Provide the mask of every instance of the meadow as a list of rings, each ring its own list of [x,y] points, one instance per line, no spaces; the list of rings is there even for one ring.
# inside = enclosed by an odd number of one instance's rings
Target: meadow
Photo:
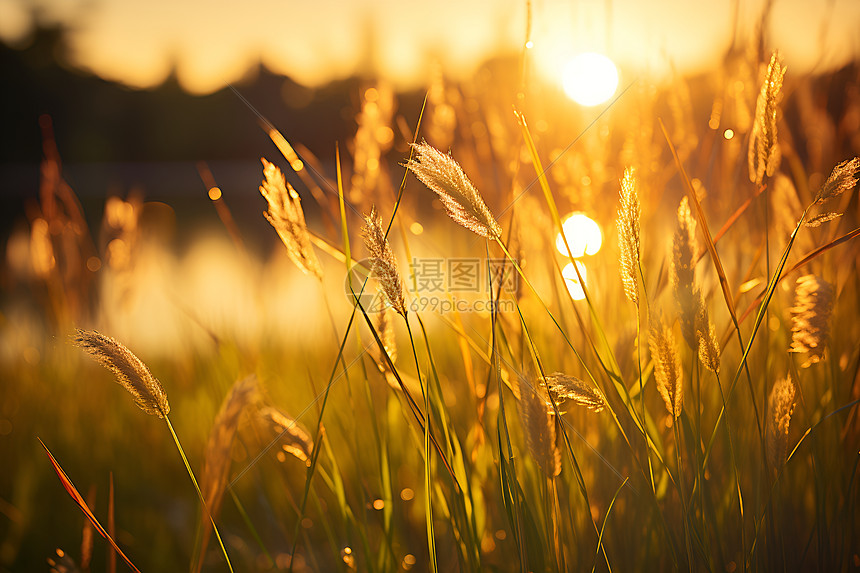
[[[660,84],[629,76],[611,101],[593,108],[576,107],[557,89],[526,81],[526,74],[488,65],[467,84],[431,77],[421,110],[398,109],[398,95],[382,82],[367,82],[355,96],[355,138],[331,143],[331,157],[317,158],[291,134],[261,120],[272,150],[242,193],[219,188],[216,174],[201,163],[199,209],[215,210],[223,225],[176,249],[169,229],[183,225],[166,203],[147,202],[145,192],[107,196],[96,212],[87,211],[66,181],[47,117],[39,199],[5,245],[0,355],[0,570],[7,571],[281,571],[658,571],[842,571],[860,568],[857,471],[860,460],[860,289],[858,285],[860,78],[857,65],[826,75],[793,76],[774,51],[733,50],[708,76],[670,78]],[[255,200],[274,249],[250,248],[229,205]],[[591,222],[563,226],[569,213],[585,214]]]

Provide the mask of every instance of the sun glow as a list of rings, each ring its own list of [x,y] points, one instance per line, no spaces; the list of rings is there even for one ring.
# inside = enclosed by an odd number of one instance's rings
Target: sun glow
[[[566,286],[573,300],[583,300],[585,297],[585,293],[576,271],[572,263],[568,263],[562,270],[562,277],[564,278]],[[576,265],[582,278],[583,282],[587,285],[587,274],[585,265],[579,261],[576,261]]]
[[[585,214],[580,212],[575,212],[568,216],[562,224],[562,229],[573,257],[580,257],[584,255],[594,255],[600,250],[602,243],[602,235],[599,225]],[[569,256],[563,236],[559,233],[556,240],[556,248],[563,256]]]
[[[573,100],[583,106],[593,106],[598,105],[610,99],[614,94],[617,88],[619,79],[617,69],[614,63],[604,55],[592,52],[576,54],[565,66],[562,75],[562,83],[565,93]]]

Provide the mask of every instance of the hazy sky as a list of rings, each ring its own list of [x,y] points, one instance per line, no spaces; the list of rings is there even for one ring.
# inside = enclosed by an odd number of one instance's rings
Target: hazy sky
[[[151,87],[163,81],[173,66],[183,87],[197,93],[211,92],[236,79],[258,63],[312,86],[357,73],[377,73],[401,87],[425,86],[434,65],[453,77],[469,76],[484,59],[500,52],[516,53],[525,41],[526,0],[440,0],[417,2],[402,0],[247,0],[243,2],[209,0],[0,0],[0,40],[24,47],[34,24],[34,13],[42,23],[61,23],[71,28],[69,61],[102,76],[134,87]],[[682,71],[706,69],[729,46],[736,10],[742,28],[752,30],[762,9],[762,0],[714,0],[709,2],[618,0],[532,0],[535,69],[551,79],[570,56],[582,50],[601,51],[637,73],[663,74],[673,66]],[[860,0],[775,0],[769,30],[769,47],[780,49],[793,74],[813,68],[824,71],[860,56]]]

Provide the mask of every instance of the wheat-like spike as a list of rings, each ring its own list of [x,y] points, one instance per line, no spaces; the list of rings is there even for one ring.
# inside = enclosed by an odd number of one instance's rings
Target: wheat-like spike
[[[688,199],[685,195],[679,205],[677,213],[678,227],[673,238],[673,254],[671,266],[671,279],[676,304],[678,308],[682,334],[688,345],[693,349],[697,348],[696,329],[696,317],[701,303],[701,297],[695,288],[696,234],[696,221],[691,212]]]
[[[260,398],[259,388],[256,376],[252,374],[236,381],[231,388],[221,405],[210,432],[206,448],[200,486],[209,511],[214,520],[218,517],[226,488],[232,459],[231,454],[234,438],[243,412]],[[212,530],[205,526],[207,517],[204,512],[199,557],[195,566],[195,571],[201,570],[205,553]]]
[[[555,414],[548,409],[546,393],[532,378],[527,378],[521,375],[519,379],[521,398],[521,406],[520,410],[527,446],[533,458],[543,473],[550,478],[557,476],[561,470],[561,455],[556,443]]]
[[[640,226],[640,206],[637,181],[634,168],[626,168],[621,182],[620,203],[616,221],[621,252],[620,263],[621,276],[625,294],[629,300],[638,306],[639,300]]]
[[[362,230],[362,234],[367,249],[373,262],[371,273],[379,282],[386,297],[394,310],[405,317],[407,312],[405,304],[402,279],[397,267],[397,261],[388,241],[375,207],[372,207],[370,215],[365,218],[365,224]]]
[[[837,197],[843,193],[854,188],[858,179],[857,175],[860,170],[860,156],[855,158],[841,162],[834,168],[815,198],[815,203],[823,203],[828,200]]]
[[[749,179],[757,185],[762,184],[765,174],[772,177],[780,159],[780,153],[777,140],[777,119],[779,98],[786,67],[781,65],[778,50],[772,54],[767,70],[766,76],[757,100],[755,118],[749,144],[748,155]]]
[[[484,237],[491,238],[500,237],[502,230],[486,205],[481,195],[468,178],[458,163],[449,155],[443,153],[425,142],[413,144],[414,156],[404,166],[411,171],[431,190],[435,192],[445,207],[448,214],[453,220],[468,229]]]
[[[719,373],[720,363],[720,346],[716,336],[716,329],[709,317],[709,313],[702,297],[701,293],[697,290],[698,310],[695,321],[696,337],[698,348],[698,355],[700,360],[705,367],[715,373]]]
[[[804,226],[808,228],[817,228],[823,224],[831,221],[841,217],[844,213],[831,212],[820,214],[809,219],[804,222]]]
[[[312,248],[299,195],[293,187],[286,181],[282,172],[278,167],[262,158],[264,179],[259,189],[268,204],[268,211],[263,214],[277,232],[287,250],[288,256],[301,271],[322,279],[322,268]]]
[[[272,406],[264,406],[258,410],[257,418],[265,424],[277,442],[279,447],[277,455],[278,460],[282,462],[286,460],[286,454],[290,454],[305,463],[310,468],[313,449],[313,441],[305,430],[299,426],[295,419],[289,416]]]
[[[801,366],[806,368],[820,361],[823,357],[829,330],[829,319],[832,311],[833,297],[833,288],[830,284],[814,275],[806,275],[797,279],[795,294],[795,305],[791,309],[793,321],[792,332],[792,341],[789,351],[796,353],[808,353],[808,358]]]
[[[571,400],[575,403],[595,412],[599,412],[603,410],[606,404],[605,399],[601,391],[597,388],[590,385],[575,377],[558,372],[546,376],[546,383],[547,387],[557,401]]]
[[[666,405],[668,412],[675,418],[681,415],[683,403],[683,377],[681,365],[676,353],[674,339],[671,330],[664,325],[662,319],[658,319],[656,324],[652,322],[650,332],[650,346],[652,357],[654,361],[654,372],[657,388]]]
[[[796,389],[790,375],[785,378],[781,379],[774,383],[769,398],[769,408],[767,424],[767,453],[771,467],[776,471],[782,466],[786,459],[789,429],[791,417],[793,412]]]
[[[101,364],[111,371],[116,377],[116,381],[129,392],[137,405],[146,413],[164,418],[168,415],[170,409],[166,394],[160,382],[152,374],[145,364],[123,345],[114,339],[94,331],[88,331],[78,329],[73,339],[75,344],[91,355]]]

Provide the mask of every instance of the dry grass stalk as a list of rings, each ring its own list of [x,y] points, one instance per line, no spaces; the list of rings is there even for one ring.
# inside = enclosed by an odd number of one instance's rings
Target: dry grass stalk
[[[749,179],[757,185],[761,185],[765,175],[769,176],[773,175],[780,160],[780,154],[777,138],[777,121],[780,93],[786,68],[780,64],[779,52],[774,52],[767,69],[766,76],[757,100],[755,118],[750,139],[748,154]]]
[[[374,206],[369,216],[365,217],[365,225],[361,232],[373,263],[371,274],[378,280],[382,287],[383,292],[394,310],[405,317],[407,312],[405,304],[402,279],[397,267],[397,261],[388,241],[385,236],[385,231],[382,226],[380,218]]]
[[[111,371],[116,377],[116,381],[125,388],[132,396],[136,404],[146,413],[165,419],[170,410],[166,394],[161,384],[152,374],[145,364],[123,345],[114,339],[94,331],[77,330],[73,340],[75,344],[91,355],[101,364]]]
[[[858,178],[857,174],[860,169],[860,158],[856,157],[853,159],[844,161],[840,163],[834,168],[815,198],[815,203],[822,203],[838,196],[847,191],[853,189],[857,182]]]
[[[633,168],[626,168],[621,182],[620,203],[616,221],[621,252],[620,264],[622,280],[625,294],[629,300],[638,306],[640,247],[640,206],[638,192],[638,185]]]
[[[416,155],[404,165],[411,171],[430,189],[438,195],[448,214],[453,220],[468,229],[484,237],[491,238],[500,237],[502,230],[487,207],[478,191],[467,177],[458,163],[449,155],[445,154],[426,143],[412,145]]]
[[[662,319],[658,319],[657,323],[652,323],[650,333],[650,346],[652,357],[654,361],[654,371],[657,388],[666,405],[667,410],[675,419],[679,417],[682,411],[683,401],[683,377],[681,365],[676,353],[673,333],[663,323]]]
[[[520,375],[519,382],[521,395],[520,404],[520,412],[527,446],[533,458],[541,470],[547,477],[551,478],[559,475],[561,470],[561,455],[556,443],[555,415],[547,407],[548,399],[543,388],[536,384],[533,378],[526,378]]]
[[[279,168],[263,158],[261,160],[264,167],[264,179],[259,189],[268,204],[268,211],[263,213],[265,217],[277,232],[287,250],[288,256],[305,274],[311,274],[319,279],[323,278],[321,266],[312,248],[299,195],[293,187],[285,179],[283,174]]]
[[[793,412],[796,389],[791,377],[778,380],[773,386],[769,398],[769,410],[767,422],[767,450],[768,460],[773,470],[778,470],[784,463],[786,458],[790,420]]]
[[[313,447],[313,441],[307,432],[297,424],[296,420],[286,415],[275,407],[266,406],[259,409],[257,418],[264,423],[277,441],[279,446],[277,457],[278,461],[285,462],[287,453],[304,462],[306,466],[310,466]]]
[[[681,201],[677,212],[678,226],[673,239],[673,254],[671,268],[671,279],[676,304],[678,308],[682,333],[687,344],[692,348],[697,348],[696,325],[696,318],[699,308],[702,304],[700,294],[696,291],[695,284],[696,241],[695,237],[696,227],[696,220],[692,215],[689,206],[688,198],[684,196]]]
[[[820,361],[823,357],[829,330],[829,321],[832,310],[833,298],[833,288],[830,284],[814,275],[806,275],[797,279],[795,294],[795,305],[791,309],[793,321],[792,330],[792,341],[789,352],[808,354],[808,358],[801,366],[805,368]]]
[[[251,375],[235,382],[222,403],[209,435],[205,453],[203,472],[200,484],[202,493],[212,518],[216,519],[219,515],[224,493],[228,482],[233,441],[243,412],[260,398],[256,375]],[[195,570],[200,572],[211,533],[205,512],[202,517],[202,536],[199,555]]]
[[[570,400],[577,404],[595,412],[599,412],[603,410],[606,403],[603,395],[599,389],[590,385],[575,377],[561,373],[554,373],[546,377],[546,381],[547,387],[557,401],[561,401]]]

